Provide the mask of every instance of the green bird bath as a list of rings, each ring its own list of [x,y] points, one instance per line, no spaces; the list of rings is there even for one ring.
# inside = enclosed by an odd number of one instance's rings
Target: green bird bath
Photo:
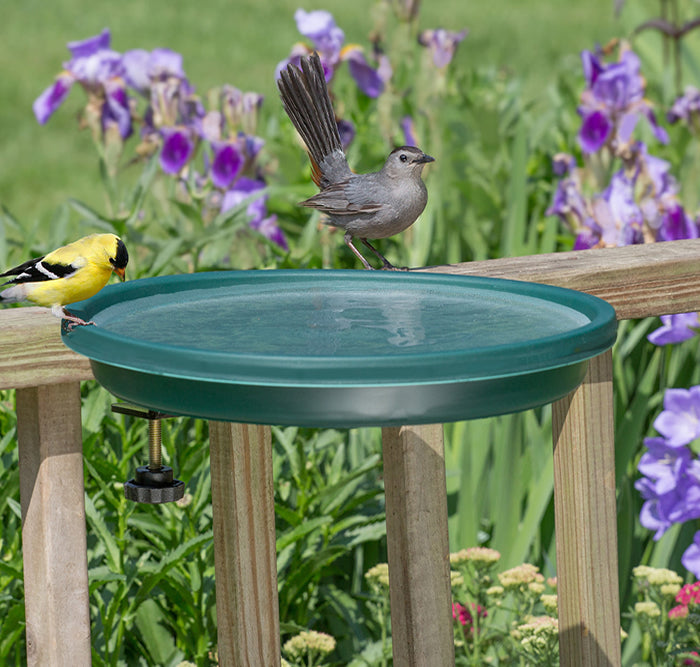
[[[221,421],[324,427],[384,426],[448,422],[514,412],[556,401],[578,386],[585,374],[588,360],[613,346],[616,334],[615,312],[609,304],[588,294],[534,283],[443,274],[328,270],[217,271],[145,279],[109,286],[90,299],[70,306],[71,312],[96,324],[61,331],[64,344],[90,359],[95,378],[116,397],[157,411]]]

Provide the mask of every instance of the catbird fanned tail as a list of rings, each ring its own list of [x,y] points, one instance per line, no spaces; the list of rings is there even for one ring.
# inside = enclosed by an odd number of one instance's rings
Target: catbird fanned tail
[[[325,75],[319,57],[311,59],[301,59],[302,70],[292,67],[282,73],[279,84],[283,106],[306,145],[313,167],[315,183],[322,189],[335,182],[347,179],[352,175],[344,153],[325,79]]]
[[[327,89],[323,67],[317,54],[301,58],[301,70],[290,63],[281,73],[278,85],[284,108],[306,145],[311,160],[313,177],[320,190],[318,194],[302,202],[301,205],[317,208],[327,215],[331,224],[346,230],[344,241],[368,270],[372,268],[351,242],[355,235],[382,261],[384,269],[395,269],[370,243],[367,239],[384,238],[403,231],[413,223],[424,209],[427,202],[427,191],[421,177],[423,166],[434,159],[415,147],[405,146],[393,150],[380,171],[366,174],[353,174],[348,165],[342,146],[329,94]]]

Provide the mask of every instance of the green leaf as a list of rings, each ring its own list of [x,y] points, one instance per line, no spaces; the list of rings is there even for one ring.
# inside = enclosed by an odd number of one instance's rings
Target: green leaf
[[[120,551],[116,539],[107,527],[101,513],[97,511],[89,495],[85,493],[85,502],[86,516],[89,523],[100,538],[105,550],[108,565],[112,572],[117,573],[122,573]]]
[[[507,210],[501,238],[501,256],[508,257],[527,254],[533,251],[530,244],[526,242],[527,234],[526,226],[527,218],[527,189],[526,191],[528,148],[527,142],[528,134],[528,127],[525,119],[522,116],[517,125],[516,132],[512,146],[512,161],[510,167],[510,179],[507,197]]]
[[[333,520],[332,516],[323,516],[307,520],[303,523],[281,534],[276,541],[276,548],[278,552],[282,550],[289,545],[298,542],[303,538],[313,532],[332,524]]]
[[[150,593],[153,588],[165,577],[170,569],[179,564],[181,560],[213,539],[213,531],[207,531],[206,533],[192,538],[183,543],[160,560],[157,565],[157,571],[147,574],[143,579],[133,603],[133,607],[137,608],[141,603]]]
[[[135,624],[142,636],[144,645],[147,649],[154,664],[161,665],[167,664],[178,650],[173,640],[172,632],[167,625],[168,620],[159,605],[153,599],[143,601],[135,613]]]

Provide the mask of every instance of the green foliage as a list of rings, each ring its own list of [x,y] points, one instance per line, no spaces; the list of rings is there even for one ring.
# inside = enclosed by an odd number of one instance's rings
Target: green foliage
[[[576,62],[529,103],[522,82],[501,69],[478,64],[437,72],[415,42],[416,24],[394,24],[388,15],[376,15],[375,32],[395,65],[395,77],[388,93],[376,102],[359,93],[346,70],[340,71],[333,91],[344,118],[354,121],[358,135],[349,150],[349,161],[359,172],[378,168],[392,145],[403,141],[398,123],[405,114],[413,117],[420,145],[438,160],[425,172],[430,202],[419,222],[399,237],[380,241],[377,248],[394,263],[418,266],[570,249],[573,238],[560,230],[556,219],[545,215],[555,187],[550,158],[558,151],[575,151],[581,77]],[[145,457],[145,424],[110,413],[108,394],[91,382],[83,387],[83,419],[93,653],[94,665],[175,665],[186,659],[202,667],[216,662],[216,622],[207,424],[186,417],[164,421],[164,457],[188,487],[184,503],[143,507],[126,501],[121,487]],[[317,659],[355,667],[391,664],[387,592],[381,581],[363,575],[386,558],[381,452],[378,430],[362,429],[347,432],[274,428],[274,466],[279,588],[283,643],[308,628],[334,636],[336,647]],[[294,203],[314,193],[306,157],[273,96],[264,112],[257,132],[267,140],[261,163],[268,182],[269,206],[291,243],[287,255],[247,227],[245,202],[225,215],[212,214],[191,180],[179,184],[160,173],[156,159],[123,168],[106,190],[104,209],[72,198],[41,222],[0,209],[0,266],[11,266],[91,231],[106,230],[123,234],[131,253],[129,277],[230,268],[321,268],[357,265],[338,234]],[[555,575],[551,425],[549,408],[514,415],[447,425],[445,441],[452,550],[474,543],[500,551],[503,569],[531,561],[547,576]],[[672,529],[657,544],[638,522],[641,501],[634,486],[641,445],[661,407],[664,388],[700,384],[697,338],[670,349],[653,348],[646,340],[656,321],[622,322],[614,355],[619,547],[623,609],[629,609],[638,593],[630,583],[634,565],[680,568],[679,557],[688,541],[688,530]],[[0,393],[0,664],[24,664],[21,517],[12,393]],[[672,162],[691,206],[700,152],[696,137],[678,126],[663,156]],[[631,664],[643,651],[644,632],[638,616],[626,616],[625,664]],[[492,601],[462,584],[459,595],[486,608]],[[520,615],[536,613],[534,598],[528,608],[513,596],[507,602]],[[650,82],[649,91],[661,91],[658,79]],[[475,638],[462,634],[462,649]]]

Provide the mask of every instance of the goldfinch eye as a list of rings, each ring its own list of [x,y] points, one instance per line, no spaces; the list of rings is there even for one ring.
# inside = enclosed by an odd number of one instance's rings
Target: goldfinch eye
[[[408,161],[408,158],[406,154],[400,154],[399,158],[401,162],[405,163],[406,162]]]

